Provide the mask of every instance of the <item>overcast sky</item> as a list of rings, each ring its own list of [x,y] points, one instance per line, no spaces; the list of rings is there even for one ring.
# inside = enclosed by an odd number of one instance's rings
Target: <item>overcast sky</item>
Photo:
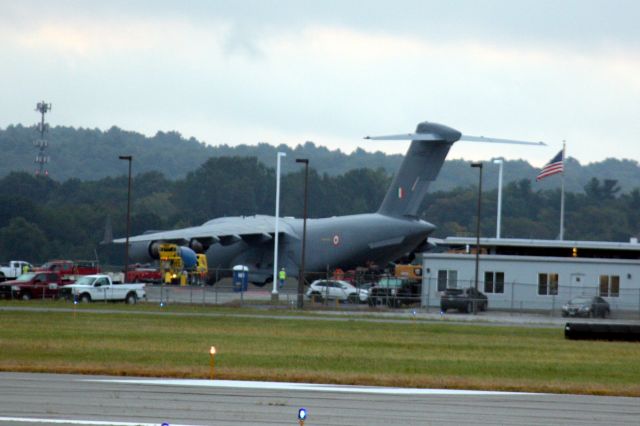
[[[344,1],[241,1],[4,1],[0,1],[0,127],[18,123],[29,125],[37,121],[34,105],[43,99],[54,104],[48,121],[53,125],[107,129],[113,126],[146,134],[174,130],[210,144],[254,144],[260,141],[294,146],[307,140],[348,153],[359,146],[369,151],[405,152],[409,143],[362,141],[364,135],[412,132],[419,121],[440,122],[468,134],[548,142],[547,148],[457,143],[449,157],[481,160],[499,156],[525,159],[539,167],[555,155],[566,138],[568,154],[584,164],[610,157],[640,159],[640,1],[542,1]]]

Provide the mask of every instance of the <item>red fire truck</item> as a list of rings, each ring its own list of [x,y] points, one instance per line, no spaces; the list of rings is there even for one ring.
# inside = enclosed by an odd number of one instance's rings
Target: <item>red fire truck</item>
[[[67,282],[74,281],[78,276],[99,274],[101,270],[98,262],[91,260],[81,260],[77,261],[67,260],[52,260],[37,268],[35,272],[58,272],[61,276],[63,281]]]

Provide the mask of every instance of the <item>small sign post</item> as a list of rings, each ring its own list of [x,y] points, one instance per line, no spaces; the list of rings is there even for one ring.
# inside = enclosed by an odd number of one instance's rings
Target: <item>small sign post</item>
[[[214,360],[216,352],[216,350],[215,346],[211,346],[209,353],[210,353],[210,379],[213,380],[214,380]]]

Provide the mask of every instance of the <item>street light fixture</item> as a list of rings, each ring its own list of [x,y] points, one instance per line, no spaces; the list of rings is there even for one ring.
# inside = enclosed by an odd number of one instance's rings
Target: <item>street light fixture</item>
[[[125,257],[124,282],[128,281],[127,280],[127,276],[129,265],[129,249],[130,227],[130,216],[131,194],[131,184],[132,162],[132,156],[131,155],[127,156],[119,156],[119,159],[128,161],[128,183],[127,206],[127,219],[126,238],[125,253]]]
[[[297,305],[298,309],[303,309],[304,276],[305,272],[305,258],[306,236],[307,208],[308,179],[308,169],[309,159],[296,159],[296,163],[301,163],[305,165],[304,197],[303,218],[303,225],[302,248],[300,269],[299,276],[297,298]]]
[[[477,213],[476,236],[476,246],[475,269],[475,277],[474,282],[475,290],[478,291],[479,265],[480,243],[480,231],[481,209],[482,180],[483,167],[483,163],[479,162],[475,163],[471,163],[471,167],[475,168],[479,168],[479,185],[478,196]],[[477,314],[477,300],[474,300],[473,305],[473,310],[474,314]]]
[[[277,170],[276,191],[275,214],[275,227],[274,244],[273,267],[273,280],[272,301],[277,301],[279,297],[278,292],[278,256],[279,234],[279,212],[280,190],[281,158],[286,156],[286,153],[282,152],[277,152]]]
[[[498,187],[497,214],[496,237],[498,239],[500,239],[501,229],[501,217],[502,195],[503,168],[503,163],[504,163],[502,159],[493,159],[493,163],[499,165],[499,178]]]

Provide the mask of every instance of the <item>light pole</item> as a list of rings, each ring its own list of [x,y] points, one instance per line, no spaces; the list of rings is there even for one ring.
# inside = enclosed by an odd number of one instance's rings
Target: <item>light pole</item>
[[[278,273],[278,255],[279,233],[279,211],[280,189],[281,158],[286,156],[286,153],[282,152],[277,152],[276,189],[275,214],[275,227],[274,244],[273,267],[273,280],[272,301],[278,301],[279,297],[278,292],[278,279],[277,281]]]
[[[503,159],[493,159],[493,163],[499,165],[499,175],[498,190],[497,211],[497,215],[496,238],[500,240],[501,228],[501,216],[502,194],[503,167]]]
[[[477,213],[476,236],[476,246],[475,269],[475,285],[474,283],[476,293],[478,289],[479,267],[480,241],[480,230],[481,208],[482,180],[483,164],[484,163],[479,162],[475,163],[471,163],[471,167],[475,168],[479,168],[479,187],[478,196]],[[473,310],[474,314],[477,314],[477,302],[478,301],[474,300],[473,305]]]
[[[305,257],[306,235],[307,209],[308,178],[308,167],[309,159],[296,159],[296,163],[303,163],[305,166],[304,197],[303,212],[303,226],[302,247],[301,260],[298,285],[297,304],[298,309],[303,309],[304,276],[305,272]]]
[[[127,207],[127,219],[126,238],[125,253],[125,257],[124,282],[128,281],[127,280],[127,276],[129,263],[129,249],[130,227],[130,215],[131,193],[131,183],[132,161],[132,156],[131,155],[127,156],[119,156],[119,159],[128,161],[128,184]]]

